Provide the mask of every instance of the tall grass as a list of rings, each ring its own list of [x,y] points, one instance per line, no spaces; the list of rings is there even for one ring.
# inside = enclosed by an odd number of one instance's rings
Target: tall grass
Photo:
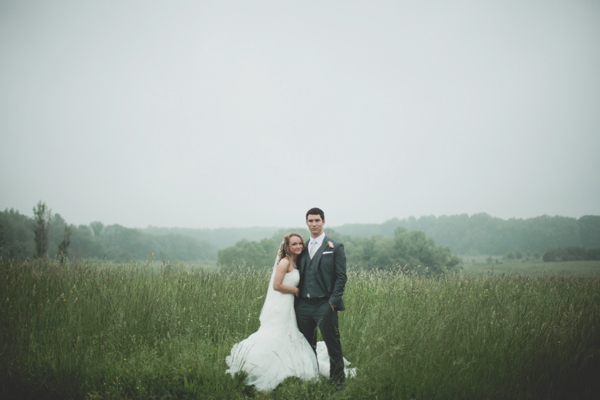
[[[306,384],[291,378],[269,395],[261,394],[225,373],[225,359],[233,345],[256,330],[270,272],[239,269],[233,272],[191,270],[183,265],[158,270],[146,264],[91,264],[30,261],[0,261],[0,397],[5,398],[86,398],[90,399],[187,398],[368,398],[465,399],[596,398],[600,368],[600,277],[455,275],[434,279],[402,273],[350,272],[345,297],[347,311],[340,314],[340,327],[345,356],[359,372],[339,393],[325,382]]]

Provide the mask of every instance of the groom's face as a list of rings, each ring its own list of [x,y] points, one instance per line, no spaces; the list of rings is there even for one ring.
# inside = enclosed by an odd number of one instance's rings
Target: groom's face
[[[325,222],[321,217],[319,214],[313,215],[314,214],[309,214],[306,221],[307,225],[312,237],[315,238],[319,236],[320,236],[323,231],[323,226]]]

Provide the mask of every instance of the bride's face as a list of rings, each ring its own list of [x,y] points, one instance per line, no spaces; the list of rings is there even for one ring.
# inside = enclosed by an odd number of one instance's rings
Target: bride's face
[[[301,238],[300,238],[296,236],[292,236],[290,239],[289,246],[290,252],[295,255],[300,255],[304,247],[304,245]]]

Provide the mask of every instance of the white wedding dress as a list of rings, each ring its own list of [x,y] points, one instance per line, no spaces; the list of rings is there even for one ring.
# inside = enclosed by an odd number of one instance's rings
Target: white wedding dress
[[[318,375],[318,366],[317,359],[309,343],[298,329],[294,309],[294,295],[280,293],[273,290],[270,298],[265,301],[272,302],[268,318],[264,319],[265,309],[261,315],[261,325],[258,331],[233,346],[231,353],[226,359],[229,368],[226,372],[232,375],[242,370],[248,374],[246,381],[247,385],[254,385],[258,391],[268,392],[272,390],[287,377],[294,376],[305,380],[316,379]],[[283,281],[284,285],[297,287],[300,279],[299,271],[296,269],[286,274]]]
[[[260,318],[261,324],[259,330],[244,340],[234,345],[230,355],[226,357],[226,362],[229,368],[226,372],[233,375],[241,371],[247,372],[246,384],[255,386],[258,391],[265,392],[270,392],[285,379],[289,377],[297,377],[304,380],[318,379],[319,374],[329,378],[330,365],[326,347],[323,341],[317,343],[317,357],[306,339],[298,329],[296,319],[294,307],[294,294],[283,294],[272,289],[274,271]],[[288,286],[297,287],[300,279],[299,271],[295,269],[286,274],[282,283]],[[354,368],[345,368],[346,376],[354,376],[356,372]],[[346,365],[351,364],[344,359]]]

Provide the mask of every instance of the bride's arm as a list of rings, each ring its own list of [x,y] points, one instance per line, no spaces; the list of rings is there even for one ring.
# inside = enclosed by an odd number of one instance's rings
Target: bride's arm
[[[289,265],[289,260],[283,258],[279,263],[276,270],[273,282],[273,289],[281,293],[288,294],[292,294],[296,295],[299,293],[299,289],[296,287],[287,286],[282,284],[284,278],[287,272]]]

